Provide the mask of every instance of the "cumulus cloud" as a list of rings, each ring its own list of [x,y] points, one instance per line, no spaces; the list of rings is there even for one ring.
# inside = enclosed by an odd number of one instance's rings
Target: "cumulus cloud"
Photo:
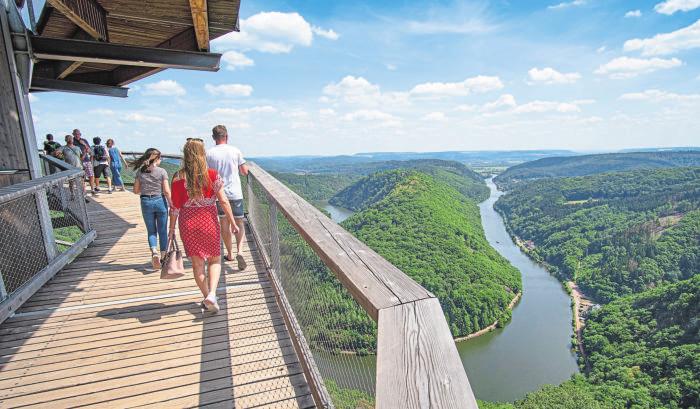
[[[505,108],[513,108],[517,106],[516,100],[514,96],[510,94],[505,94],[500,96],[497,100],[486,104],[482,107],[482,111],[491,111],[500,109]]]
[[[479,76],[469,78],[461,82],[433,82],[418,84],[409,93],[415,95],[440,96],[466,96],[472,93],[483,93],[495,90],[502,89],[504,85],[499,78],[495,76]]]
[[[162,117],[147,115],[137,112],[133,112],[135,113],[130,113],[124,116],[123,121],[126,122],[131,122],[152,123],[161,123],[165,121]]]
[[[377,123],[381,126],[400,126],[400,118],[388,113],[378,110],[359,110],[345,114],[342,118],[343,120],[353,122],[353,121],[368,122],[373,122]]]
[[[209,113],[212,116],[223,116],[227,117],[246,116],[251,114],[266,113],[274,113],[278,111],[274,107],[267,105],[264,106],[255,106],[247,108],[242,108],[238,109],[234,108],[216,108]]]
[[[567,2],[562,2],[557,4],[548,6],[547,8],[552,10],[569,8],[572,7],[582,6],[586,4],[586,0],[575,0]]]
[[[378,85],[374,84],[362,77],[357,77],[350,75],[343,78],[338,82],[329,84],[324,87],[322,92],[325,95],[320,98],[320,102],[327,103],[337,101],[355,105],[359,105],[371,107],[382,105],[394,105],[407,103],[408,99],[408,94],[396,92],[390,93],[383,93]]]
[[[567,84],[574,83],[582,77],[578,72],[566,73],[562,73],[550,67],[547,67],[542,69],[537,68],[533,68],[528,71],[529,78],[531,84],[541,83],[542,84]]]
[[[422,119],[425,121],[441,122],[447,120],[447,116],[442,112],[432,112],[423,116]]]
[[[655,5],[654,10],[658,13],[667,15],[671,15],[679,11],[684,12],[700,8],[700,0],[667,0],[662,2]]]
[[[226,65],[226,69],[232,71],[241,68],[247,67],[254,66],[254,61],[246,56],[245,54],[235,51],[225,51],[222,56],[222,60]]]
[[[335,110],[328,108],[324,108],[319,110],[319,115],[327,117],[331,116],[335,116],[336,114]]]
[[[145,87],[144,95],[161,96],[181,96],[186,94],[185,89],[177,82],[173,80],[163,80],[153,83],[146,84]]]
[[[678,94],[656,89],[651,89],[642,92],[632,93],[627,93],[620,96],[618,99],[632,101],[641,101],[660,102],[671,101],[675,102],[696,101],[700,101],[700,94]]]
[[[548,112],[567,113],[573,113],[580,112],[581,110],[578,105],[571,103],[552,101],[544,101],[536,100],[516,107],[514,111],[516,113],[544,113]]]
[[[226,50],[233,49],[243,51],[251,50],[268,53],[289,53],[297,46],[309,47],[312,43],[314,35],[320,36],[335,41],[339,36],[335,31],[312,26],[304,17],[295,12],[288,13],[278,12],[261,12],[240,21],[240,32],[232,32],[216,39],[211,43],[215,48]]]
[[[332,29],[326,30],[320,27],[314,26],[312,26],[312,31],[314,34],[327,39],[330,40],[336,40],[340,37],[338,33],[337,33],[333,30]]]
[[[597,75],[605,75],[615,79],[631,78],[642,74],[654,72],[659,70],[675,68],[683,65],[682,61],[676,58],[668,59],[655,58],[647,59],[624,57],[619,57],[599,67],[595,72]]]
[[[250,96],[253,91],[253,87],[249,85],[243,84],[237,84],[233,83],[231,84],[222,84],[218,85],[206,84],[205,89],[210,95],[230,97]]]
[[[93,115],[106,116],[113,116],[116,114],[113,110],[101,108],[96,108],[98,109],[92,109],[87,112],[91,114]]]
[[[637,10],[632,10],[625,13],[624,17],[627,18],[637,18],[642,16],[642,14],[641,10]]]
[[[656,56],[673,54],[683,50],[693,49],[700,47],[700,19],[694,23],[686,27],[672,32],[666,33],[658,34],[650,38],[629,40],[624,43],[624,51],[636,51],[641,50],[643,56]]]

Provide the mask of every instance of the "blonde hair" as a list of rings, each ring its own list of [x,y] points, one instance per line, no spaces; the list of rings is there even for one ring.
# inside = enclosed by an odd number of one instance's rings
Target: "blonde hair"
[[[194,199],[203,197],[203,193],[204,189],[210,187],[211,181],[209,176],[205,150],[203,142],[196,140],[188,140],[183,149],[183,157],[182,168],[177,172],[180,178],[185,178],[189,198]]]

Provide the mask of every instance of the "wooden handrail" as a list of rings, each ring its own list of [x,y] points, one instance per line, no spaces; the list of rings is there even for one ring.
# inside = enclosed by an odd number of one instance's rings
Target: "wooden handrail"
[[[477,408],[477,404],[440,304],[436,297],[298,195],[254,163],[248,163],[250,174],[259,184],[276,207],[330,269],[353,297],[378,324],[376,404],[377,408]]]

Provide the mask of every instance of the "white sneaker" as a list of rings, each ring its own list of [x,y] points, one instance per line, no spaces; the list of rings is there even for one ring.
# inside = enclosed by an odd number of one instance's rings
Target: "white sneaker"
[[[219,312],[220,310],[216,297],[209,297],[209,296],[205,298],[203,302],[209,312],[211,312],[215,314]]]

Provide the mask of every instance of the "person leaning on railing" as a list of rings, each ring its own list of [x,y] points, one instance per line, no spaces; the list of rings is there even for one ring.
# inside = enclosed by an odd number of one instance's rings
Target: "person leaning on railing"
[[[222,188],[224,183],[216,170],[207,168],[203,139],[189,138],[183,149],[182,167],[175,175],[172,187],[172,202],[169,235],[173,240],[176,221],[178,222],[180,235],[184,245],[187,257],[191,259],[195,280],[204,298],[201,304],[203,308],[215,313],[219,311],[216,293],[221,270],[221,256],[220,227],[216,203],[217,199],[235,234],[238,230],[230,205]],[[207,273],[205,276],[205,260],[207,264]]]
[[[168,246],[168,232],[167,228],[168,216],[168,209],[171,203],[171,192],[167,172],[159,166],[161,162],[161,152],[154,148],[149,148],[143,155],[134,162],[132,166],[136,172],[133,188],[133,193],[140,195],[140,202],[142,214],[147,229],[149,246],[151,250],[152,260],[152,268],[158,271],[161,267],[161,260]]]

